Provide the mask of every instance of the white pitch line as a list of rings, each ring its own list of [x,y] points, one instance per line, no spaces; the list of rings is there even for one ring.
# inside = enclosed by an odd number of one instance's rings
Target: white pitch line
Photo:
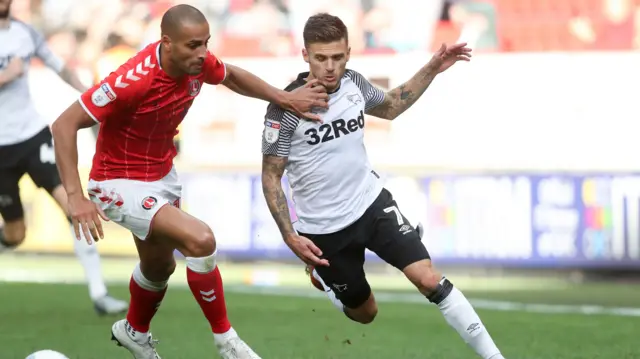
[[[640,317],[640,308],[624,307],[609,307],[594,305],[569,305],[547,304],[533,304],[514,302],[477,299],[469,299],[473,306],[477,309],[513,312],[522,312],[548,314],[606,315],[628,317]],[[226,285],[225,292],[233,293],[278,296],[305,298],[325,298],[325,293],[314,289],[239,285]],[[45,283],[83,284],[84,280],[64,280],[54,275],[47,278],[43,277],[28,276],[16,271],[11,274],[5,273],[0,273],[0,282]],[[376,300],[380,302],[425,304],[429,304],[425,297],[419,294],[406,293],[376,292]],[[186,286],[186,283],[175,283],[179,286]]]
[[[592,315],[606,315],[630,317],[640,317],[640,308],[620,307],[608,307],[593,305],[565,305],[543,304],[532,304],[503,301],[476,299],[469,299],[473,306],[477,309],[504,311],[512,311],[547,314],[569,314]],[[297,290],[293,288],[283,288],[248,286],[229,286],[225,291],[238,293],[311,298],[320,298],[325,297],[324,293],[316,290],[312,291],[301,290]],[[375,294],[376,300],[380,302],[409,303],[428,303],[425,297],[418,294],[381,292]]]

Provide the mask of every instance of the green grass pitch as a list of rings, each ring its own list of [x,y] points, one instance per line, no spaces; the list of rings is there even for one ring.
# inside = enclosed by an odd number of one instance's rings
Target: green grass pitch
[[[347,321],[325,298],[305,298],[289,296],[273,296],[229,291],[226,295],[231,322],[242,337],[265,359],[332,359],[353,358],[390,359],[470,359],[476,356],[446,323],[436,308],[428,303],[379,303],[380,314],[373,324],[364,326]],[[0,359],[23,359],[31,352],[46,348],[58,350],[73,359],[107,359],[130,358],[128,351],[114,345],[110,340],[110,326],[118,318],[99,318],[93,312],[85,286],[74,284],[40,284],[0,283]],[[637,327],[640,318],[602,315],[552,314],[479,310],[480,315],[507,359],[625,359],[640,358]],[[183,286],[172,286],[152,325],[152,331],[159,341],[158,350],[162,358],[177,359],[218,358],[209,328],[190,292]],[[635,304],[640,297],[638,290],[619,285],[618,291],[594,286],[559,290],[544,294],[539,291],[497,294],[468,291],[467,296],[497,299],[521,299],[539,303],[545,297],[547,302],[563,303],[588,302],[607,305]],[[111,293],[125,298],[128,294],[126,284],[111,287]]]

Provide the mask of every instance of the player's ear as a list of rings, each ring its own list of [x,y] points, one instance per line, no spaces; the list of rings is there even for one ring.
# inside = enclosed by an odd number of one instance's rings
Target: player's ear
[[[349,47],[348,46],[346,57],[346,58],[347,63],[350,59],[351,48]]]
[[[302,51],[303,58],[306,63],[309,63],[309,55],[307,50],[305,49],[307,48],[302,48],[301,53]]]
[[[161,37],[161,42],[166,51],[170,52],[171,50],[171,40],[169,36],[165,34],[164,33]]]

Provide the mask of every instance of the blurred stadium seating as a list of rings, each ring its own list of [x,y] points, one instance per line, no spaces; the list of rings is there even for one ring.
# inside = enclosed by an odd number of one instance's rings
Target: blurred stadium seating
[[[329,10],[337,14],[351,14],[345,20],[350,28],[352,45],[357,53],[403,52],[419,49],[424,45],[430,49],[444,41],[457,41],[461,35],[476,42],[476,49],[486,51],[570,51],[593,50],[630,50],[638,46],[638,0],[446,0],[443,5],[438,1],[415,3],[405,1],[359,0],[312,2],[301,0],[219,0],[213,1],[193,0],[189,2],[204,10],[212,25],[217,38],[212,43],[213,49],[223,57],[252,56],[278,56],[293,55],[298,52],[297,35],[306,16],[316,11]],[[16,0],[14,15],[36,24],[45,30],[57,52],[78,60],[80,66],[90,69],[103,52],[115,46],[137,49],[156,38],[158,33],[158,19],[166,8],[172,5],[173,1],[112,0],[107,3],[96,1],[50,0]],[[405,33],[402,23],[395,19],[413,20],[417,11],[426,27],[414,21],[415,30]],[[103,16],[90,17],[98,10]]]

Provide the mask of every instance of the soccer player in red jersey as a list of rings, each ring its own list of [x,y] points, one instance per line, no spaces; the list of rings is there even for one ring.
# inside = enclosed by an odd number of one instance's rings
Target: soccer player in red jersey
[[[159,359],[149,330],[150,323],[166,292],[168,280],[176,265],[173,253],[176,248],[186,257],[188,285],[212,328],[215,343],[222,358],[260,358],[247,344],[240,339],[228,320],[221,276],[216,264],[216,243],[211,229],[203,222],[180,210],[181,185],[173,165],[176,150],[172,141],[177,129],[203,84],[222,84],[243,95],[275,103],[311,120],[318,119],[310,110],[315,107],[327,107],[327,95],[322,87],[307,86],[291,93],[276,89],[248,72],[231,65],[226,65],[208,51],[209,26],[201,11],[187,5],[178,5],[165,12],[161,23],[162,39],[144,49],[84,94],[57,119],[52,127],[59,170],[69,197],[69,206],[77,237],[82,230],[88,238],[101,239],[103,235],[100,219],[113,221],[132,231],[140,259],[130,281],[130,306],[126,319],[116,322],[112,327],[113,339],[130,351],[136,359]],[[87,191],[89,200],[83,195],[77,164],[77,130],[92,126],[96,121],[101,125]]]

